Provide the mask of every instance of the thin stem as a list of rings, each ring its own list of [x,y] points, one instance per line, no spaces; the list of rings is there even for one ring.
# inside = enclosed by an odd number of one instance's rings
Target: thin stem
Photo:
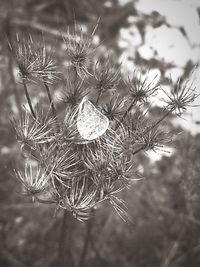
[[[25,93],[28,103],[30,110],[34,118],[36,119],[36,115],[34,111],[30,97],[28,91],[26,83],[24,79],[21,80],[23,80],[23,84]]]
[[[146,131],[148,132],[154,128],[159,124],[170,114],[175,110],[173,109],[169,110],[166,114],[162,115],[164,116],[162,117],[155,123],[150,127],[151,128]]]
[[[13,73],[12,65],[13,67],[13,62],[11,54],[8,57],[8,67],[10,75],[10,79],[12,84],[13,93],[15,98],[16,104],[19,112],[20,114],[22,110],[21,106],[20,99],[17,89],[15,79]]]
[[[91,242],[92,236],[92,227],[94,223],[94,218],[92,213],[92,217],[87,221],[86,226],[86,233],[85,235],[83,248],[81,254],[80,260],[79,263],[79,267],[83,267],[85,266],[85,262],[89,246]],[[94,213],[94,211],[91,212]]]
[[[138,153],[146,147],[144,146],[141,147],[133,152],[132,155],[134,155]]]
[[[56,112],[56,111],[53,101],[50,91],[48,84],[47,85],[46,81],[44,81],[44,85],[49,99],[51,110],[52,108],[52,112],[55,118],[57,117]]]
[[[8,45],[7,49],[8,59],[8,70],[10,74],[10,79],[12,86],[12,88],[16,103],[19,113],[21,113],[21,110],[20,97],[18,93],[16,85],[15,78],[13,74],[13,60],[11,52],[11,50]],[[11,32],[10,19],[9,15],[8,15],[5,21],[5,32],[9,43],[12,48]]]
[[[60,128],[59,125],[56,111],[53,101],[49,87],[45,80],[44,79],[44,84],[48,97],[50,103],[50,107],[52,111],[52,113],[56,121],[57,132],[60,132]]]
[[[147,130],[143,133],[146,134],[156,127],[158,125],[170,114],[175,110],[173,109],[170,110],[165,114],[156,122],[152,125],[150,126],[152,127],[147,128]],[[141,147],[133,152],[132,155],[134,155],[138,153],[146,147],[144,146]]]
[[[131,110],[133,106],[137,101],[135,98],[134,100],[130,105],[126,111],[123,116],[118,123],[115,129],[116,131],[118,129],[120,125],[124,120],[128,114]]]
[[[96,105],[98,105],[99,100],[102,94],[102,93],[101,89],[98,93],[97,100],[96,101]]]
[[[121,120],[122,123],[123,121],[131,110],[133,106],[137,101],[138,100],[134,100],[130,105],[128,109],[126,111]]]
[[[62,267],[66,267],[67,265],[67,258],[68,254],[67,247],[67,239],[69,228],[69,223],[68,225],[69,220],[68,220],[69,215],[67,210],[64,210],[60,233],[59,248],[59,260],[61,264],[60,266]]]

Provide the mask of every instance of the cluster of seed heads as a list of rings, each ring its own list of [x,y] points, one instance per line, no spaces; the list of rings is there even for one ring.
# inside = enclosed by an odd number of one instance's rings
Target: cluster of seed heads
[[[64,73],[59,72],[53,50],[49,50],[43,38],[39,41],[35,41],[31,36],[24,38],[17,36],[15,44],[11,46],[19,71],[20,76],[29,107],[25,108],[22,114],[12,120],[13,127],[18,141],[21,145],[21,152],[24,157],[24,167],[21,169],[15,168],[15,175],[22,184],[24,194],[31,196],[34,201],[49,204],[55,204],[57,208],[66,209],[81,221],[89,218],[91,210],[104,201],[108,201],[123,220],[127,219],[126,204],[119,196],[121,191],[129,187],[136,180],[141,178],[137,171],[137,167],[134,162],[134,156],[140,151],[154,150],[158,149],[166,142],[170,142],[169,135],[158,126],[167,115],[173,112],[180,114],[186,107],[192,103],[196,96],[195,92],[187,83],[183,85],[179,82],[175,92],[167,96],[166,105],[163,109],[163,113],[158,121],[149,120],[147,105],[151,97],[156,95],[160,87],[154,80],[148,81],[148,72],[143,76],[139,70],[134,70],[131,78],[126,79],[122,77],[119,66],[112,64],[109,59],[95,59],[95,52],[97,48],[92,44],[96,28],[87,36],[76,24],[73,30],[69,30],[63,39],[65,47],[65,54],[68,65]],[[104,134],[93,140],[84,140],[77,129],[77,116],[80,102],[86,95],[97,109],[109,119],[109,127]],[[49,102],[49,108],[44,109],[41,103],[34,107],[29,91],[31,82],[38,84],[38,88],[45,88]],[[65,84],[61,105],[65,106],[65,115],[58,113],[59,106],[55,106],[51,92],[51,88],[57,79]],[[121,95],[122,87],[124,91]]]

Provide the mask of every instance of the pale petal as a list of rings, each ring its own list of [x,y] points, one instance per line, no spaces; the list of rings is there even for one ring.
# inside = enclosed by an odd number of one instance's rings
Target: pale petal
[[[81,103],[80,103],[77,121],[77,128],[79,132],[79,133],[84,139],[89,140],[93,140],[99,137],[105,133],[108,128],[109,124],[109,119],[104,115],[88,100],[84,98],[83,99]]]

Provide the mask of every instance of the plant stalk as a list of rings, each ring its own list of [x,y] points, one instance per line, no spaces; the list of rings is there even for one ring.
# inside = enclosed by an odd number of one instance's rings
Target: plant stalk
[[[50,91],[48,84],[47,85],[46,81],[44,81],[44,85],[47,93],[50,104],[50,106],[52,110],[53,115],[56,119],[56,116],[57,118],[56,111],[53,101]]]
[[[151,130],[157,126],[168,116],[170,115],[168,114],[171,114],[174,110],[174,108],[170,110],[164,115],[162,116],[164,117],[162,117],[149,128],[146,132],[147,133]]]
[[[10,17],[9,14],[5,20],[5,26],[4,26],[6,37],[7,35],[8,43],[7,51],[8,57],[8,70],[10,74],[10,79],[12,86],[12,90],[15,98],[16,104],[19,112],[20,114],[22,110],[20,101],[20,97],[17,90],[15,78],[13,74],[13,58],[11,52],[12,47],[11,32]]]
[[[98,105],[100,97],[101,97],[102,93],[102,91],[99,91],[97,96],[96,105]]]
[[[174,108],[170,110],[164,115],[156,122],[149,128],[147,128],[147,130],[143,133],[146,134],[157,126],[170,114],[174,111]],[[133,152],[132,155],[134,155],[138,153],[146,147],[144,146],[141,147]]]
[[[60,232],[59,249],[59,254],[58,252],[59,257],[60,267],[67,267],[67,256],[69,256],[69,252],[67,248],[68,235],[69,227],[69,215],[67,210],[65,209],[63,213],[62,223],[61,226]]]
[[[84,243],[80,258],[79,265],[79,267],[85,267],[86,255],[87,257],[88,250],[91,243],[92,235],[92,228],[94,224],[94,212],[92,209],[91,214],[92,212],[92,217],[87,221],[86,226],[86,231],[84,239]]]
[[[23,80],[23,84],[25,93],[28,103],[30,110],[34,118],[36,119],[36,115],[34,111],[30,97],[28,91],[26,83],[24,79],[21,80]]]
[[[115,129],[116,131],[118,129],[120,125],[124,120],[128,114],[131,110],[134,105],[137,101],[135,99],[130,105],[126,111],[123,116],[118,123]]]

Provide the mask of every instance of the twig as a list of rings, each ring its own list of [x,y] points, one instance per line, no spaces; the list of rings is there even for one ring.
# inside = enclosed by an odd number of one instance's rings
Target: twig
[[[13,74],[13,60],[12,55],[8,44],[7,50],[8,58],[8,71],[10,75],[10,79],[12,86],[12,88],[16,103],[19,113],[21,113],[21,107],[20,98],[17,89],[14,75]],[[9,15],[6,19],[5,26],[5,33],[9,43],[11,44],[11,33],[10,20]]]
[[[94,222],[94,217],[92,213],[92,217],[87,221],[86,226],[86,232],[84,240],[84,243],[80,259],[79,263],[79,267],[83,267],[85,266],[85,262],[89,246],[91,242],[92,238],[92,229]],[[94,211],[91,212],[94,213]]]
[[[24,79],[21,80],[23,80],[23,84],[25,93],[28,103],[30,110],[34,118],[36,119],[36,115],[34,111],[30,97],[28,91],[26,83]]]
[[[138,153],[145,148],[146,144],[145,146],[143,146],[139,148],[132,153],[132,155],[134,155]]]
[[[100,90],[97,96],[96,105],[98,105],[99,100],[102,94],[102,92]]]
[[[49,98],[50,106],[52,110],[53,115],[56,119],[57,117],[56,110],[54,105],[52,97],[50,91],[49,87],[46,81],[44,81],[44,85],[47,92],[48,98]]]
[[[148,128],[147,129],[144,133],[145,134],[146,134],[156,127],[157,126],[170,114],[175,110],[173,109],[170,110],[165,114],[156,122]],[[131,154],[134,155],[138,153],[146,147],[146,145],[145,145],[141,147],[136,150]]]
[[[67,256],[69,256],[69,250],[67,248],[68,235],[69,229],[69,212],[65,209],[63,212],[63,217],[62,221],[60,234],[59,247],[59,254],[58,252],[59,259],[58,259],[60,263],[60,267],[66,267],[67,265]]]
[[[115,129],[116,131],[118,129],[120,125],[124,120],[128,114],[131,110],[133,106],[137,101],[135,99],[130,105],[126,111],[123,116],[118,123]]]
[[[162,116],[164,117],[162,117],[149,128],[151,129],[148,129],[146,133],[147,133],[158,125],[168,116],[174,111],[174,109],[170,109],[167,113]]]

